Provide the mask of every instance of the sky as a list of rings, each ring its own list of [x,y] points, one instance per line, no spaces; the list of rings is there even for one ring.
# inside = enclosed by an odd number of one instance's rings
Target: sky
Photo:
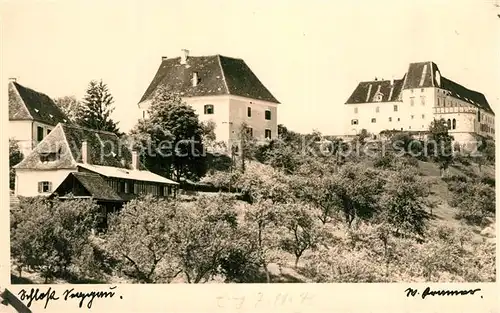
[[[364,80],[402,78],[410,62],[433,61],[439,66],[442,75],[467,87],[484,93],[494,111],[500,106],[500,20],[497,16],[500,12],[494,0],[413,1],[389,0],[366,1],[312,0],[302,1],[284,0],[136,1],[127,0],[115,1],[72,1],[32,1],[0,1],[0,66],[2,83],[15,76],[20,84],[47,94],[53,98],[73,95],[81,99],[90,80],[103,79],[114,97],[116,109],[113,116],[123,131],[129,131],[140,115],[137,104],[159,67],[162,56],[178,57],[183,49],[190,49],[190,55],[210,55],[219,54],[243,59],[279,101],[278,121],[294,131],[309,132],[315,129],[330,135],[343,134],[344,104],[358,83]]]

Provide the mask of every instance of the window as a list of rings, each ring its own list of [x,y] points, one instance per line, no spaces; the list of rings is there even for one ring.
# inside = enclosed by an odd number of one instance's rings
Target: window
[[[267,139],[271,139],[271,130],[269,129],[265,129],[265,138]]]
[[[376,107],[376,113],[379,113],[379,107]]]
[[[351,125],[358,125],[358,120],[356,119],[352,119],[351,121]]]
[[[253,129],[251,127],[247,127],[246,130],[247,134],[251,137],[253,137]]]
[[[354,113],[357,114],[358,112],[358,108],[356,108],[358,107],[354,108]]]
[[[410,89],[411,93],[414,93],[414,90],[412,89]]]
[[[437,101],[437,105],[438,107],[442,104],[440,104],[440,99],[438,96]]]
[[[372,118],[371,121],[371,123],[376,123],[376,118]]]
[[[247,107],[247,116],[250,117],[252,116],[252,112],[251,107]]]
[[[46,162],[50,162],[55,161],[59,159],[59,155],[58,153],[50,152],[52,153],[48,153],[40,154],[40,161],[44,163]]]
[[[424,92],[424,89],[422,87],[421,92]]]
[[[392,122],[392,117],[390,117],[388,118],[389,122]]]
[[[37,140],[38,142],[42,141],[44,136],[43,131],[43,127],[38,126],[37,129]]]
[[[142,118],[145,119],[145,111],[142,111]]]
[[[411,115],[411,119],[414,119],[414,115]]]
[[[123,181],[119,181],[119,188],[118,186],[119,190],[118,191],[122,193],[126,193],[126,183]]]
[[[478,109],[477,116],[478,122],[482,121],[481,120],[481,115],[479,114],[481,114],[479,110]]]
[[[411,129],[411,126],[409,126],[409,129]]]
[[[425,117],[424,113],[423,115],[422,113],[422,119],[426,118]]]
[[[425,105],[425,96],[421,96],[421,105]]]
[[[452,129],[456,129],[456,119],[453,119],[452,124]]]
[[[448,118],[447,123],[448,129],[451,129],[452,124],[451,126],[451,120],[449,119]]]
[[[400,120],[400,118],[397,118],[398,123]]]
[[[204,106],[204,114],[208,115],[209,114],[214,114],[214,106],[212,104],[208,104]]]
[[[394,112],[397,112],[398,110],[398,106],[396,105],[394,105]]]
[[[43,182],[38,182],[38,192],[41,193],[48,193],[52,191],[52,182],[46,181],[41,181]]]
[[[414,97],[411,97],[410,100],[410,105],[413,106],[414,106]]]
[[[271,112],[270,110],[266,110],[265,113],[265,119],[267,120],[271,120]]]
[[[51,130],[52,129],[47,129],[47,135],[50,134]]]

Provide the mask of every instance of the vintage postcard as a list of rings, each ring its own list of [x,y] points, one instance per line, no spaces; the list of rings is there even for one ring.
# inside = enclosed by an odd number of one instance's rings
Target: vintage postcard
[[[0,312],[61,312],[87,310],[98,312],[414,312],[499,312],[497,276],[496,175],[495,113],[500,104],[500,4],[494,1],[262,1],[171,1],[29,1],[0,1],[0,69],[3,151],[0,281]]]

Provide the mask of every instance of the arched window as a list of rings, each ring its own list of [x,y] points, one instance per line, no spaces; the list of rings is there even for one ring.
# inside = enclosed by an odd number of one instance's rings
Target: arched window
[[[449,119],[448,118],[447,123],[448,129],[451,129],[452,124],[451,126],[451,120]]]
[[[456,129],[456,119],[453,119],[452,124],[452,129]]]
[[[214,114],[214,105],[210,104],[208,104],[204,106],[204,114]]]

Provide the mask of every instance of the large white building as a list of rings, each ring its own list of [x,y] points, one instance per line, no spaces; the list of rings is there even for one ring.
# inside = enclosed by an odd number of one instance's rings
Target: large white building
[[[184,101],[193,108],[201,121],[213,120],[216,125],[215,133],[218,141],[223,141],[229,145],[238,140],[238,132],[243,121],[248,125],[250,134],[258,140],[277,137],[277,106],[279,102],[261,82],[243,60],[219,55],[207,56],[189,56],[189,50],[182,50],[181,57],[171,58],[163,57],[159,69],[138,104],[144,117],[158,86],[164,86],[168,90],[180,93]]]
[[[441,75],[439,68],[434,62],[410,63],[407,73],[401,79],[391,80],[379,80],[360,82],[345,104],[348,118],[345,128],[349,135],[355,135],[365,128],[369,133],[377,134],[385,130],[418,131],[427,131],[432,120],[444,118],[448,124],[449,132],[457,142],[466,143],[475,140],[475,135],[494,138],[494,113],[483,94],[469,89]]]

